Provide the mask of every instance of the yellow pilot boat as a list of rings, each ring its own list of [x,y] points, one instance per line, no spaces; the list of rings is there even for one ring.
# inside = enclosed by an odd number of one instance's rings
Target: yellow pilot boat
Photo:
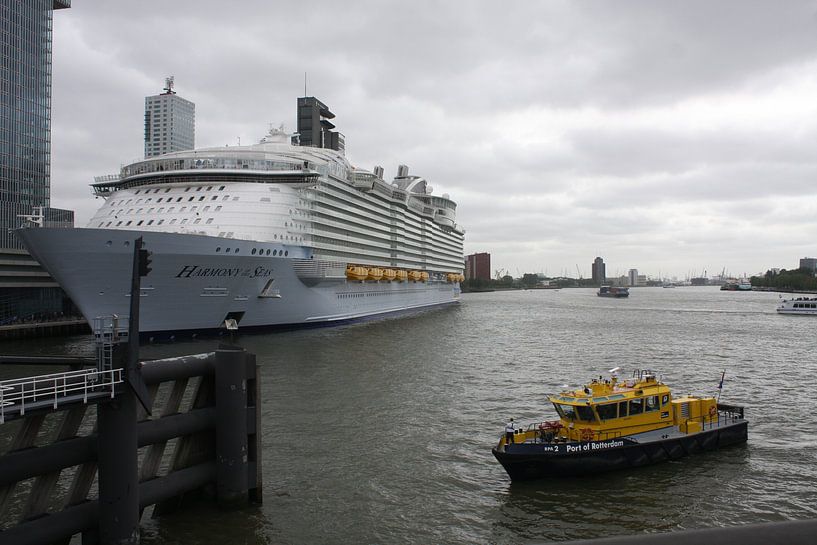
[[[644,370],[635,372],[630,380],[618,381],[617,367],[608,381],[599,377],[578,390],[565,391],[548,397],[559,415],[559,420],[532,423],[524,429],[508,430],[492,451],[513,481],[550,477],[583,475],[656,463],[747,441],[748,427],[743,407],[719,403],[714,397],[684,396],[673,398],[670,388],[658,380],[652,371]]]

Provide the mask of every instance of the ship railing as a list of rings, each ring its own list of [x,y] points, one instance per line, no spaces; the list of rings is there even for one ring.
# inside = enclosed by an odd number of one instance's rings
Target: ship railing
[[[82,401],[87,404],[89,397],[96,398],[109,395],[112,399],[115,394],[115,385],[123,382],[123,368],[103,370],[87,369],[0,381],[0,424],[4,423],[7,414],[24,415],[27,410],[52,407],[55,411],[61,403]]]
[[[707,414],[695,417],[689,418],[688,421],[696,422],[700,423],[702,430],[706,430],[713,429],[733,424],[743,420],[744,416],[743,407],[730,405],[718,404],[717,412],[711,416]]]

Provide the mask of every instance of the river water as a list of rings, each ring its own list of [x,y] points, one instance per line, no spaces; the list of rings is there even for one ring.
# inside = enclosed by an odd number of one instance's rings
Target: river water
[[[143,521],[143,544],[187,543],[352,544],[375,543],[518,544],[817,517],[817,424],[813,388],[817,371],[814,335],[817,318],[776,315],[777,293],[723,292],[711,287],[633,288],[629,299],[599,299],[591,289],[543,290],[464,294],[460,305],[401,317],[346,326],[240,337],[239,344],[257,354],[262,376],[264,505],[237,512],[223,512],[206,505],[167,517]],[[745,405],[750,424],[748,444],[646,468],[585,478],[512,484],[490,452],[509,416],[522,423],[556,417],[545,397],[567,385],[575,387],[617,365],[625,377],[635,368],[655,369],[676,393],[714,394],[723,370],[726,374],[721,401]],[[2,353],[93,353],[88,337],[2,344]],[[142,355],[151,358],[210,351],[218,341],[201,340],[143,347]]]

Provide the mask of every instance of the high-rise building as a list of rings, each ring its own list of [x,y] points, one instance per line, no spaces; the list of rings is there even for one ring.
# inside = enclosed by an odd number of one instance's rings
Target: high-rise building
[[[73,226],[73,211],[50,208],[50,180],[52,32],[53,10],[70,8],[70,0],[27,0],[0,3],[0,325],[24,318],[29,319],[69,312],[72,305],[58,285],[23,248],[22,244],[11,231],[28,221],[45,226]]]
[[[24,248],[9,229],[19,227],[23,221],[20,216],[34,213],[34,207],[40,207],[46,221],[65,220],[73,224],[73,211],[50,209],[50,150],[52,18],[54,9],[70,8],[70,0],[28,0],[11,2],[0,2],[0,133],[0,250]]]
[[[466,256],[465,261],[465,276],[467,280],[474,279],[488,281],[491,279],[491,272],[490,253],[476,253]]]
[[[328,148],[345,153],[345,139],[342,133],[334,131],[335,125],[329,121],[335,117],[328,107],[315,97],[302,97],[298,99],[298,108],[297,127],[300,145],[322,148]]]
[[[145,97],[144,130],[144,151],[145,157],[151,157],[177,151],[192,150],[195,146],[195,104],[178,96],[173,89],[175,79],[171,76],[166,79],[166,83],[163,94]]]
[[[592,278],[594,283],[598,285],[604,284],[606,280],[606,267],[604,262],[601,257],[596,257],[592,265]]]
[[[817,272],[817,258],[811,258],[807,257],[805,258],[801,258],[799,262],[799,268],[804,269],[804,268],[809,270],[813,273]]]
[[[629,286],[637,286],[639,277],[637,269],[630,269],[628,272]]]

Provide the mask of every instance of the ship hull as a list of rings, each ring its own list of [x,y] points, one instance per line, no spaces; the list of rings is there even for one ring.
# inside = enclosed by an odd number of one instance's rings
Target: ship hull
[[[304,265],[319,264],[311,259],[311,248],[189,234],[98,229],[75,229],[35,228],[16,231],[30,252],[63,288],[90,323],[99,316],[128,316],[134,240],[141,235],[146,250],[151,252],[151,272],[141,280],[140,307],[140,332],[144,335],[220,331],[226,318],[237,319],[240,330],[253,329],[310,327],[341,323],[459,302],[459,284],[443,282],[356,282],[337,275],[303,275]]]
[[[748,422],[740,421],[733,424],[724,425],[692,434],[668,435],[663,439],[641,442],[625,438],[609,440],[556,445],[520,444],[493,448],[493,453],[513,481],[580,476],[649,465],[746,442],[748,435]]]

